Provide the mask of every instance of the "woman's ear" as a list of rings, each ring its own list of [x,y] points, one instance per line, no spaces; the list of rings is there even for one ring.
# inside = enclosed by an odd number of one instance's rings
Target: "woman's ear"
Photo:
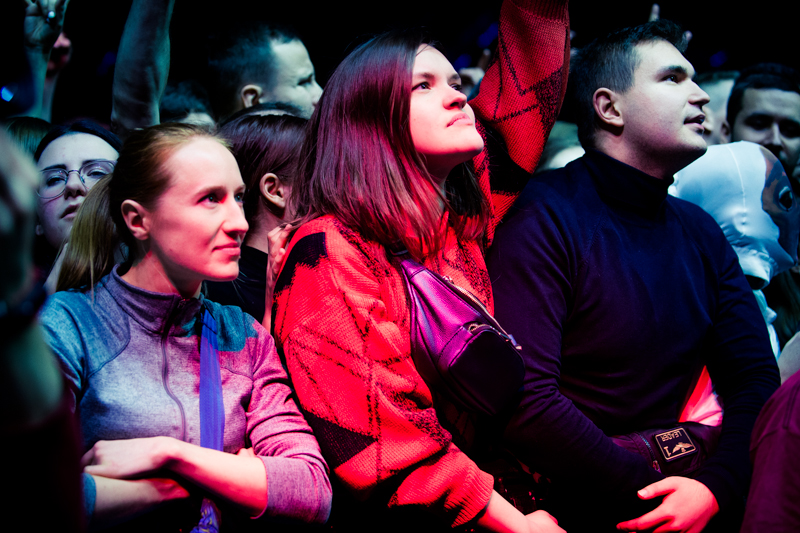
[[[624,127],[624,122],[618,94],[610,89],[602,87],[595,91],[592,102],[596,114],[603,123],[619,128]]]
[[[122,202],[121,209],[123,218],[131,234],[138,240],[143,241],[148,239],[151,219],[148,211],[140,204],[133,200],[127,199]]]
[[[286,207],[287,193],[287,188],[276,174],[272,173],[267,173],[259,180],[259,187],[260,193],[267,203],[269,209],[274,212],[273,206],[282,212]]]

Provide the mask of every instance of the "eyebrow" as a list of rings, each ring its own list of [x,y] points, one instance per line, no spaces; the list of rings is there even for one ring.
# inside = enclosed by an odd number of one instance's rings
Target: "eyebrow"
[[[228,189],[223,185],[210,185],[199,190],[194,194],[199,198],[205,197],[209,194],[214,193],[224,193],[224,195],[228,195]],[[246,186],[243,184],[232,191],[234,194],[239,193],[243,193],[247,191]]]
[[[86,165],[91,163],[103,161],[103,162],[108,161],[114,161],[102,158],[101,158],[92,159],[84,160],[81,164],[79,168],[73,170],[78,170],[82,167]],[[43,168],[42,171],[56,169],[60,169],[67,170],[66,164],[56,164]]]
[[[421,72],[415,73],[413,75],[414,78],[422,78],[428,80],[434,80],[436,76],[434,74],[426,72]],[[447,83],[457,82],[461,83],[461,77],[457,72],[453,72],[447,79]]]

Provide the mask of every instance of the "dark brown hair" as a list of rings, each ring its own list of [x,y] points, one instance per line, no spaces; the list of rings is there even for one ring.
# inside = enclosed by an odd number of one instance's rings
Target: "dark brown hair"
[[[289,115],[246,115],[225,124],[219,131],[219,135],[229,142],[247,190],[244,199],[244,214],[252,228],[258,205],[262,201],[259,188],[260,179],[267,173],[275,173],[284,184],[293,185],[297,174],[300,151],[305,136],[307,120]]]
[[[301,157],[300,177],[293,191],[296,211],[302,222],[330,213],[368,239],[387,245],[401,240],[412,255],[420,259],[426,250],[435,251],[443,247],[444,235],[441,226],[441,204],[449,212],[450,222],[462,238],[481,239],[488,220],[488,205],[470,169],[471,163],[459,165],[448,177],[443,194],[427,170],[423,158],[415,149],[409,127],[412,72],[419,45],[430,43],[418,29],[385,33],[361,45],[348,55],[331,76],[311,121]]]

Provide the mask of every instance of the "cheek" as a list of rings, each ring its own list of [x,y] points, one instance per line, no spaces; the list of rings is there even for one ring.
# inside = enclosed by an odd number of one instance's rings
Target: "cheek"
[[[40,201],[37,207],[37,211],[42,225],[46,231],[57,226],[59,221],[58,214],[63,197],[59,197],[55,199],[47,201]]]

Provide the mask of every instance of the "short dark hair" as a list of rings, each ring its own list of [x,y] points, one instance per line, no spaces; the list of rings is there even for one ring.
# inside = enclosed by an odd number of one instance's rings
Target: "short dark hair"
[[[161,122],[175,122],[179,121],[192,113],[205,113],[213,117],[213,113],[207,91],[199,81],[192,79],[187,79],[177,83],[168,83],[165,89],[164,94],[159,105],[159,110]]]
[[[284,115],[288,115],[296,117],[304,118],[302,109],[292,104],[284,102],[260,102],[249,107],[240,110],[224,120],[220,127],[225,127],[226,125],[246,116]]]
[[[119,153],[122,146],[122,141],[116,135],[97,124],[89,120],[80,120],[68,125],[59,125],[52,127],[40,142],[34,155],[34,160],[38,162],[41,155],[48,145],[55,140],[65,135],[80,133],[90,134],[100,138],[106,142]]]
[[[286,43],[300,39],[296,32],[288,26],[261,22],[238,24],[224,33],[212,36],[208,42],[208,76],[207,85],[211,102],[218,119],[222,119],[231,112],[230,103],[232,96],[239,88],[244,78],[266,80],[270,79],[274,61],[272,49],[273,43]]]
[[[743,95],[747,89],[775,89],[788,92],[794,92],[800,94],[800,72],[790,67],[775,63],[760,63],[742,70],[740,76],[736,79],[729,98],[727,110],[727,120],[732,129],[736,117],[742,109]]]
[[[636,49],[637,45],[663,40],[675,46],[682,54],[685,50],[687,42],[681,27],[673,22],[663,19],[659,19],[645,24],[616,31],[603,38],[596,39],[578,51],[572,61],[571,80],[574,90],[579,140],[584,147],[593,147],[594,137],[601,124],[593,108],[593,96],[597,89],[605,87],[619,93],[624,93],[632,87],[634,82],[634,73],[640,62],[640,57]]]

